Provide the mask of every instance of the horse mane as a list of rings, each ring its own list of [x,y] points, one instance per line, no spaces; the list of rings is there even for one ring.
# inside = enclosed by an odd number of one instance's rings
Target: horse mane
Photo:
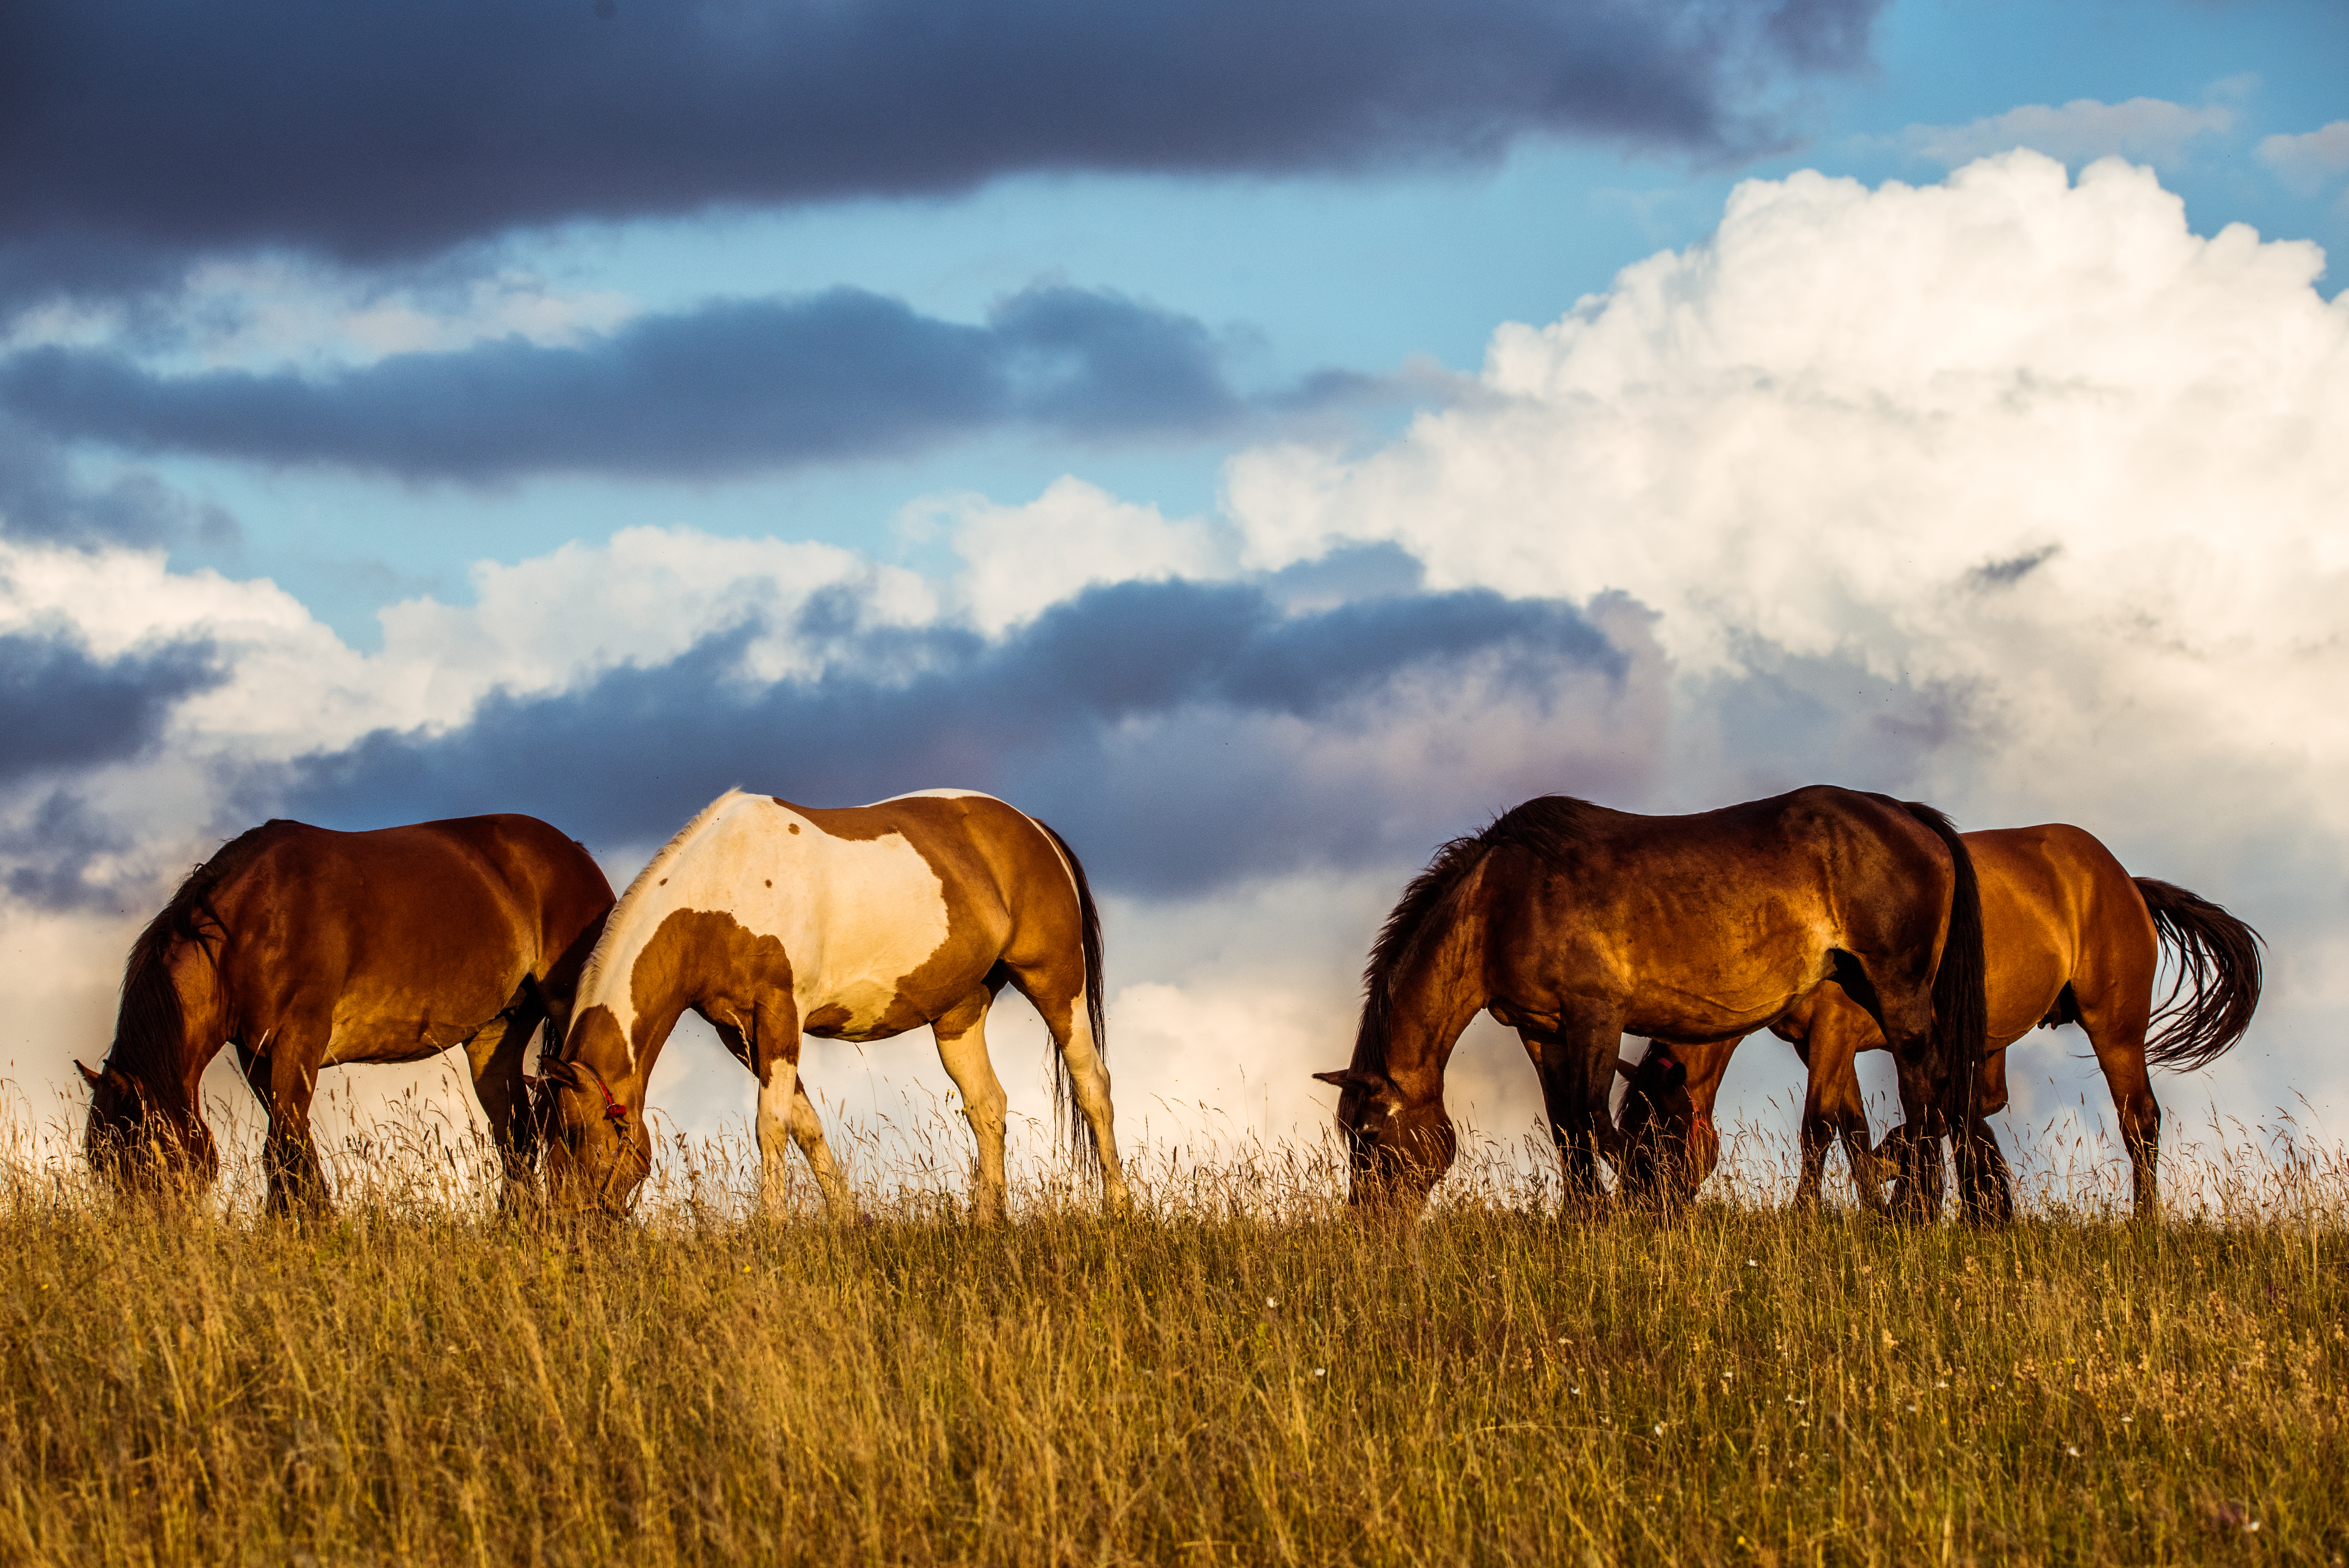
[[[630,882],[612,907],[614,914],[627,907],[641,888],[657,885],[657,879],[667,874],[692,841],[736,801],[746,798],[740,787],[730,789],[708,805],[675,834]],[[603,981],[606,952],[617,953],[619,927],[607,920],[604,932],[583,965],[575,995],[583,998]]]
[[[1408,885],[1375,938],[1364,972],[1365,998],[1355,1048],[1353,1068],[1384,1073],[1392,1009],[1391,982],[1396,970],[1415,954],[1433,916],[1448,902],[1466,875],[1495,850],[1515,847],[1554,861],[1565,860],[1572,848],[1588,841],[1602,809],[1574,798],[1547,794],[1526,801],[1500,815],[1478,833],[1455,838],[1441,845],[1425,868]]]
[[[169,960],[177,944],[201,944],[217,963],[213,943],[227,935],[212,899],[222,882],[243,872],[264,846],[264,839],[294,823],[274,819],[228,842],[209,860],[191,870],[165,905],[136,938],[126,963],[116,1033],[105,1064],[155,1089],[181,1082],[178,1053],[185,1021],[179,991],[171,976]]]

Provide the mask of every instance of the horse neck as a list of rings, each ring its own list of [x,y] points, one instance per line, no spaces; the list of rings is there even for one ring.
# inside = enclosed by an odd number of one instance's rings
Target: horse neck
[[[661,961],[648,965],[641,961],[672,907],[634,910],[626,924],[608,927],[583,976],[573,1008],[567,1056],[601,1074],[614,1092],[640,1098],[660,1050],[686,1009],[699,1003],[706,979],[691,961],[690,949],[663,954]]]
[[[1376,1064],[1397,1088],[1414,1099],[1441,1095],[1445,1065],[1461,1035],[1486,1002],[1485,968],[1486,921],[1477,896],[1482,872],[1473,872],[1431,918],[1444,922],[1441,932],[1423,938],[1386,978],[1388,998],[1383,1064]]]
[[[158,1103],[175,1115],[192,1118],[197,1114],[202,1072],[233,1031],[233,1020],[228,1016],[218,971],[210,953],[198,944],[181,940],[156,959],[152,970],[127,982],[108,1065],[138,1078]]]

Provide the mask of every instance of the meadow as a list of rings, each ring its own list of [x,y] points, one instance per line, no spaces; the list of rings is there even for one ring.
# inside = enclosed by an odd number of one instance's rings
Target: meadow
[[[1342,1177],[1329,1147],[1141,1152],[1139,1212],[1106,1221],[1046,1171],[1030,1173],[1014,1223],[977,1231],[957,1220],[950,1184],[898,1179],[868,1191],[865,1224],[751,1217],[740,1148],[680,1145],[636,1223],[584,1229],[496,1213],[459,1150],[421,1137],[344,1152],[338,1219],[302,1226],[257,1217],[246,1170],[216,1199],[124,1208],[100,1197],[67,1161],[8,1162],[0,1203],[0,1559],[20,1563],[2341,1563],[2349,1553],[2349,1168],[2284,1143],[2250,1144],[2171,1183],[2196,1193],[2158,1227],[2118,1220],[2103,1199],[2043,1181],[2012,1229],[1897,1228],[1838,1209],[1799,1216],[1727,1179],[1677,1217],[1557,1218],[1538,1163],[1483,1145],[1417,1224],[1361,1223],[1342,1211]]]

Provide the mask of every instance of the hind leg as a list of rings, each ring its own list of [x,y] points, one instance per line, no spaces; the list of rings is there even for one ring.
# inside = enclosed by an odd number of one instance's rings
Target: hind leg
[[[2150,1085],[2145,1043],[2151,983],[2147,983],[2147,1003],[2134,1007],[2110,997],[2079,995],[2080,1023],[2090,1041],[2113,1099],[2132,1171],[2133,1208],[2137,1218],[2149,1220],[2158,1218],[2158,1163],[2162,1114]]]
[[[1952,1151],[1962,1173],[1968,1220],[1979,1224],[2005,1224],[2013,1220],[2014,1209],[2011,1172],[1987,1118],[2004,1109],[2009,1100],[2005,1078],[2005,1051],[2002,1048],[1989,1053],[1982,1064],[1977,1081],[1968,1139],[1953,1141]]]
[[[1808,1033],[1795,1047],[1806,1064],[1806,1099],[1800,1126],[1802,1173],[1796,1195],[1797,1205],[1815,1208],[1821,1202],[1826,1158],[1839,1140],[1846,1152],[1853,1184],[1861,1206],[1880,1215],[1888,1208],[1881,1189],[1891,1173],[1891,1161],[1880,1156],[1871,1137],[1864,1095],[1855,1068],[1857,1053],[1881,1046],[1882,1037],[1872,1020],[1856,1005],[1826,1000],[1814,1007]]]
[[[1116,1146],[1109,1077],[1085,1006],[1081,972],[1052,985],[1053,975],[1026,968],[1010,968],[1011,983],[1036,1008],[1050,1030],[1067,1072],[1069,1092],[1088,1130],[1092,1148],[1098,1159],[1105,1208],[1112,1213],[1125,1213],[1131,1207],[1131,1197]]]
[[[972,1220],[978,1224],[992,1224],[1002,1220],[1006,1191],[1005,1150],[1008,1097],[992,1067],[984,1035],[984,1022],[995,993],[982,985],[934,1022],[933,1030],[942,1062],[962,1098],[964,1113],[974,1130],[978,1151],[970,1198]]]
[[[1887,1140],[1899,1176],[1889,1209],[1896,1218],[1911,1222],[1930,1222],[1940,1218],[1946,1182],[1941,1140],[1947,1135],[1945,1075],[1935,1069],[1930,1034],[1930,1001],[1920,1010],[1924,1016],[1899,1033],[1892,1045],[1904,1120]]]

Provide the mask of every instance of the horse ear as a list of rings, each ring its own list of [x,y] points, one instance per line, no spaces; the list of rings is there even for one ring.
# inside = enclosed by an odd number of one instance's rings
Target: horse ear
[[[88,1085],[94,1088],[102,1081],[104,1075],[92,1069],[76,1058],[74,1064]]]
[[[1352,1078],[1351,1068],[1333,1071],[1317,1072],[1311,1075],[1316,1080],[1342,1088],[1349,1086]]]

